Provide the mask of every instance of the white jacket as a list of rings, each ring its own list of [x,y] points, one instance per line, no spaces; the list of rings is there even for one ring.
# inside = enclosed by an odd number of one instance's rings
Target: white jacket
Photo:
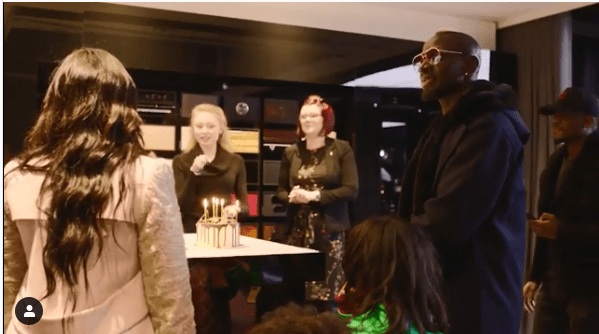
[[[43,267],[43,248],[46,242],[45,217],[37,206],[44,174],[14,172],[6,174],[18,165],[14,160],[5,166],[4,189],[4,321],[6,333],[29,333],[33,334],[62,333],[62,318],[72,319],[72,325],[66,327],[66,333],[110,334],[115,333],[147,334],[152,333],[195,333],[191,292],[181,218],[174,187],[174,178],[171,165],[167,160],[144,157],[139,158],[130,172],[129,184],[131,190],[118,210],[114,211],[116,200],[109,204],[101,219],[109,232],[104,235],[104,245],[101,257],[97,256],[97,245],[93,250],[88,263],[89,290],[86,292],[82,270],[79,274],[76,309],[72,311],[72,300],[68,299],[68,285],[57,279],[56,290],[48,298],[41,300],[46,293],[46,279]],[[29,326],[21,324],[14,315],[16,303],[23,297],[33,297],[39,300],[43,307],[43,316],[37,324]],[[117,195],[121,171],[113,176],[113,189]],[[50,201],[46,198],[40,203],[43,209],[48,208]]]

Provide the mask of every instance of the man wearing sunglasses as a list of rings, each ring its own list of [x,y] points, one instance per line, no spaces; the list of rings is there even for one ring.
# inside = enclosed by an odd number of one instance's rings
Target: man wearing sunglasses
[[[522,308],[522,296],[521,289],[525,248],[525,189],[523,177],[524,146],[528,141],[529,133],[519,114],[515,92],[507,85],[496,85],[490,82],[476,80],[481,58],[480,46],[473,38],[462,33],[443,31],[436,34],[423,46],[423,52],[414,58],[414,66],[420,72],[423,100],[438,100],[442,110],[433,120],[421,138],[407,166],[402,182],[402,194],[399,207],[400,216],[426,228],[432,239],[438,252],[444,273],[444,283],[451,334],[473,334],[518,333]]]

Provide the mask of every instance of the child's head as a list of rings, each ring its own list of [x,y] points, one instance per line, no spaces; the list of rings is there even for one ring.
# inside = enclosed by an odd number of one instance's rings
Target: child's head
[[[312,306],[305,306],[301,307],[293,303],[289,303],[288,305],[280,307],[273,311],[267,313],[261,318],[262,322],[252,329],[248,334],[350,334],[349,328],[347,327],[348,321],[340,318],[338,315],[332,312],[327,312],[318,314],[316,308]]]
[[[369,219],[351,229],[347,235],[345,255],[343,261],[343,267],[347,280],[344,299],[340,307],[349,307],[352,314],[357,315],[373,309],[379,302],[385,306],[389,323],[389,333],[405,332],[411,320],[418,330],[435,332],[446,330],[447,320],[441,289],[442,275],[433,245],[420,228],[396,217],[384,216]]]

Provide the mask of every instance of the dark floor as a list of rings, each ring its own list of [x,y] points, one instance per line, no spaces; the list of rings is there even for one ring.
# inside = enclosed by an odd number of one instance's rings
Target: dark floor
[[[255,324],[255,317],[256,311],[255,304],[248,303],[246,298],[239,292],[230,302],[232,322],[233,322],[232,334],[246,334]],[[255,226],[247,225],[242,228],[241,234],[256,238],[257,236],[257,229]],[[264,238],[269,241],[275,226],[266,224],[264,227]]]
[[[239,292],[230,302],[232,322],[233,321],[232,334],[245,334],[254,326],[255,322],[255,312],[256,314],[255,304],[249,304],[244,296]]]

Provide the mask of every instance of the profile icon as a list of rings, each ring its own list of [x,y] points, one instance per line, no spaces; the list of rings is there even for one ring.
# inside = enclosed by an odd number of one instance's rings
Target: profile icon
[[[35,317],[35,313],[30,311],[34,310],[32,305],[27,305],[26,308],[28,312],[25,312],[24,317],[29,318],[33,318]]]
[[[32,297],[25,297],[18,301],[15,307],[15,316],[18,320],[20,322],[25,325],[33,325],[40,321],[42,317],[43,313],[43,308],[40,302],[36,299]]]

